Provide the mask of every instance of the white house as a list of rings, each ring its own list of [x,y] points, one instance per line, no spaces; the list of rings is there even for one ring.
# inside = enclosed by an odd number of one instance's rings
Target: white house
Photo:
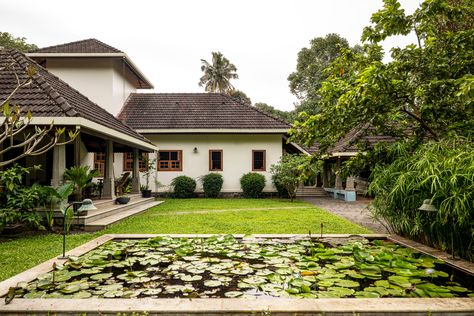
[[[90,39],[38,49],[27,55],[43,66],[113,115],[117,115],[124,124],[147,138],[160,151],[149,154],[149,159],[157,158],[155,178],[150,187],[157,191],[166,190],[172,179],[179,175],[186,175],[197,179],[210,172],[220,172],[224,178],[223,192],[241,192],[239,179],[243,174],[253,171],[263,174],[267,180],[265,191],[276,191],[271,182],[270,166],[278,161],[282,155],[285,144],[283,137],[291,126],[287,123],[262,112],[225,95],[205,93],[180,93],[160,94],[136,93],[137,89],[149,89],[154,87],[124,52],[94,39]],[[113,157],[112,177],[118,178],[124,172],[133,171],[133,151],[128,149],[121,152],[116,150]],[[105,153],[95,149],[93,153],[82,156],[81,163],[100,170],[104,176]],[[144,180],[142,175],[140,180],[142,184]],[[149,151],[140,149],[142,153]],[[198,190],[203,190],[199,184]]]
[[[251,106],[246,105],[226,95],[214,93],[132,93],[119,114],[118,118],[144,136],[159,148],[157,156],[157,191],[167,190],[172,179],[180,175],[186,175],[196,179],[211,172],[222,173],[224,180],[222,192],[240,192],[240,177],[247,172],[258,172],[266,177],[267,183],[264,191],[270,192],[275,191],[271,181],[270,166],[278,162],[283,153],[284,144],[283,137],[290,127],[288,123],[272,117]],[[199,180],[197,191],[203,190]]]

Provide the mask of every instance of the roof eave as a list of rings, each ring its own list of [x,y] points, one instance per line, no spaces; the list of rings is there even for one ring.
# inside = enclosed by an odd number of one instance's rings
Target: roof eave
[[[36,58],[40,57],[45,58],[123,58],[125,64],[129,67],[132,72],[142,83],[142,85],[135,87],[141,89],[153,89],[154,87],[150,80],[144,75],[135,63],[129,58],[127,54],[123,53],[26,53],[25,55],[32,58]]]
[[[122,142],[127,144],[132,145],[140,149],[147,151],[153,151],[157,150],[157,147],[151,143],[145,141],[124,133],[89,120],[81,117],[44,117],[34,116],[29,124],[34,125],[49,125],[53,123],[56,126],[79,126],[80,128],[84,128],[89,129]]]
[[[186,128],[178,129],[180,128],[156,129],[143,129],[137,128],[136,131],[141,134],[185,134],[194,133],[211,134],[284,134],[288,132],[288,128],[277,128],[261,129],[227,128]]]

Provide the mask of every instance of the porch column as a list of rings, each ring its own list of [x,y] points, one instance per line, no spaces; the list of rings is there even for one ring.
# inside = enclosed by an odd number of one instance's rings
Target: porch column
[[[103,186],[103,197],[107,199],[111,199],[115,198],[115,185],[114,181],[113,162],[113,143],[110,139],[106,141],[105,158],[105,166]]]
[[[325,161],[324,160],[323,167],[322,178],[323,184],[323,188],[328,188],[329,186],[329,182],[328,171],[329,173],[328,167],[328,163]]]
[[[64,171],[66,168],[66,145],[60,146],[53,146],[53,150],[52,173],[51,186],[56,187],[62,184],[64,180]],[[59,140],[61,143],[64,139],[63,135],[61,135]]]
[[[339,157],[337,158],[336,173],[335,184],[335,188],[341,190],[343,189],[342,178],[340,173],[341,165],[341,158]]]
[[[79,133],[74,140],[74,165],[77,166],[81,166],[81,156],[80,152],[81,146],[81,134]]]
[[[132,177],[132,186],[131,193],[136,194],[138,194],[140,190],[140,183],[139,164],[139,153],[137,148],[133,148],[133,158]]]

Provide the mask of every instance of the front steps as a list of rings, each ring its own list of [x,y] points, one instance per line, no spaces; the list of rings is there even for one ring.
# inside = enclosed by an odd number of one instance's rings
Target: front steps
[[[321,187],[309,186],[299,186],[296,192],[296,196],[297,198],[314,197],[328,197],[328,193]]]
[[[150,208],[163,203],[163,201],[155,201],[155,197],[147,198],[143,198],[138,194],[134,195],[130,195],[130,201],[126,204],[115,204],[115,200],[94,200],[93,202],[97,210],[90,210],[86,216],[75,216],[72,220],[72,225],[76,229],[83,230],[87,232],[95,232],[104,229],[110,225],[126,218],[143,212]],[[60,211],[56,211],[54,216],[55,218],[55,223],[62,225],[63,216]]]

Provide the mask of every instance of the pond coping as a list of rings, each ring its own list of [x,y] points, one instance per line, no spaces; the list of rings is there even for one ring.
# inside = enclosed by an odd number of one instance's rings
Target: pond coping
[[[79,313],[98,314],[99,311],[108,313],[129,312],[145,312],[156,315],[189,315],[193,314],[208,315],[230,315],[271,312],[271,315],[315,315],[319,313],[326,315],[353,315],[357,313],[361,315],[399,314],[422,315],[471,315],[474,310],[474,298],[386,298],[364,299],[359,298],[319,299],[259,298],[253,299],[209,298],[205,299],[169,298],[110,299],[102,298],[74,299],[30,299],[16,298],[7,306],[2,298],[0,302],[0,314],[7,313],[15,314],[34,313],[47,313],[51,311],[62,314]],[[450,255],[398,236],[382,234],[323,234],[322,238],[345,238],[359,236],[371,239],[380,239],[384,238],[442,259],[449,263],[453,261],[454,265],[464,271],[472,274],[474,270],[465,260],[448,260]],[[108,241],[116,239],[138,239],[165,236],[177,238],[205,238],[220,234],[107,234],[90,241],[67,252],[66,256],[80,256],[100,246]],[[11,286],[15,287],[18,282],[31,282],[41,274],[51,271],[53,263],[63,263],[64,259],[53,258],[0,283],[0,297],[5,296]],[[238,234],[232,234],[236,238],[278,238],[307,237],[307,234],[256,234],[252,235]],[[313,238],[321,236],[314,234]]]

